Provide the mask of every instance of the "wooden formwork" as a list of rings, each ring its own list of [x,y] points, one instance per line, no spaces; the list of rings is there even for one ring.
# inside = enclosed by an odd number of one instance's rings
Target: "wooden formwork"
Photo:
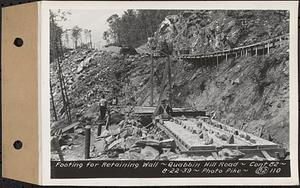
[[[263,157],[267,159],[274,159],[284,157],[286,153],[284,148],[282,148],[277,144],[267,140],[261,138],[254,135],[237,129],[213,120],[203,121],[205,120],[190,118],[185,120],[181,120],[176,117],[174,120],[157,123],[158,126],[167,133],[170,137],[174,138],[178,146],[182,153],[207,156],[226,148],[240,151],[244,153],[246,158],[249,157],[249,158],[254,156]]]

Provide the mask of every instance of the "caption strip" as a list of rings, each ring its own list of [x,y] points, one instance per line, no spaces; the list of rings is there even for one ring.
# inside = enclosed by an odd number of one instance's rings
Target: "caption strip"
[[[56,161],[51,162],[51,179],[70,178],[145,178],[168,177],[290,177],[290,163],[289,159],[284,161],[201,161],[197,162],[193,161],[68,161],[64,162]]]

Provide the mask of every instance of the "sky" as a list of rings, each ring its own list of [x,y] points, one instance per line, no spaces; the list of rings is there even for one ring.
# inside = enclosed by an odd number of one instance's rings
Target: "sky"
[[[64,10],[62,11],[67,11],[71,13],[70,15],[67,15],[67,21],[62,22],[64,23],[59,23],[59,25],[61,25],[64,30],[73,28],[76,24],[79,28],[92,30],[92,42],[97,45],[99,45],[99,41],[101,46],[105,45],[106,44],[104,40],[103,39],[103,32],[107,30],[108,28],[108,23],[106,22],[107,18],[114,14],[118,14],[120,16],[122,15],[125,10],[125,9],[102,10],[77,10],[72,9],[74,10]]]

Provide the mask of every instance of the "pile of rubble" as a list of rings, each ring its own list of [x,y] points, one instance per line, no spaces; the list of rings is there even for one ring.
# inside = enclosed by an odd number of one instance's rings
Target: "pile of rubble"
[[[125,118],[117,124],[113,123],[108,127],[102,131],[101,135],[96,138],[95,142],[92,146],[92,157],[100,159],[107,159],[130,160],[155,160],[166,159],[168,156],[175,155],[178,153],[176,146],[175,140],[169,138],[164,132],[160,130],[151,123],[147,126],[143,126],[138,120],[139,118],[133,113],[131,112],[126,114]]]
[[[263,158],[258,156],[254,156],[250,158],[245,158],[245,154],[243,152],[233,149],[225,148],[215,152],[204,154],[206,155],[196,155],[198,154],[189,155],[181,153],[175,140],[167,135],[164,131],[151,123],[147,126],[143,126],[138,120],[139,118],[134,115],[130,115],[126,114],[126,117],[119,120],[113,119],[108,127],[102,126],[102,131],[99,137],[97,135],[98,127],[98,123],[105,123],[103,122],[96,122],[92,123],[91,134],[90,159],[95,160],[158,160],[181,161],[213,160],[266,160]],[[85,124],[77,123],[72,132],[62,134],[60,141],[61,149],[64,156],[65,160],[84,160],[84,154],[85,150],[84,146],[85,134]],[[57,151],[53,151],[52,160],[58,160]],[[114,117],[121,116],[117,112]]]

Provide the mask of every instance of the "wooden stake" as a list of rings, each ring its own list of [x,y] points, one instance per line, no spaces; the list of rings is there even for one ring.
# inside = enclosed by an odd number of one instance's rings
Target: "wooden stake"
[[[90,147],[91,131],[91,125],[90,127],[89,125],[85,127],[85,159],[89,159],[90,157]]]
[[[226,52],[226,63],[228,60],[228,54]]]
[[[51,140],[51,144],[53,147],[53,149],[57,151],[60,159],[60,161],[64,161],[63,155],[60,147],[59,142],[57,137],[53,137]]]

